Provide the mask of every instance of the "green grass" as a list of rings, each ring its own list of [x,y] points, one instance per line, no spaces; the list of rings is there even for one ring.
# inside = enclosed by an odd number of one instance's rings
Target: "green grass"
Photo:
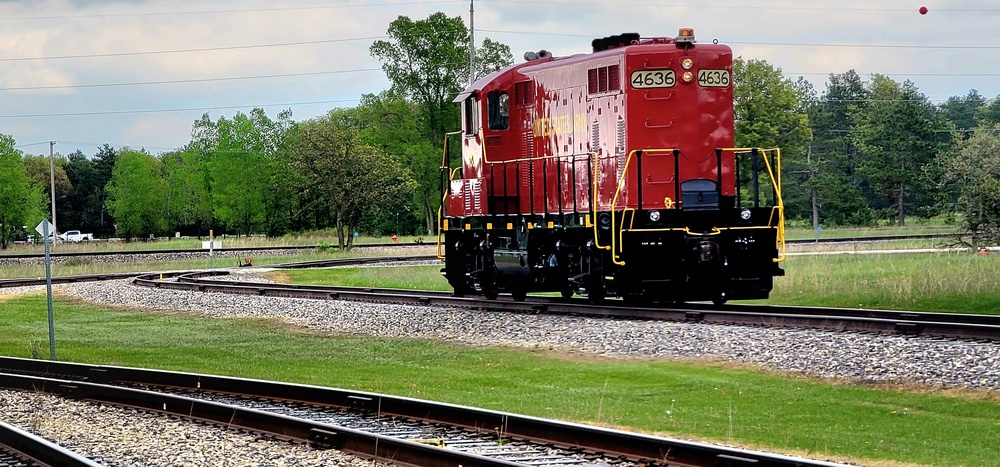
[[[116,273],[179,270],[208,269],[210,265],[207,250],[202,259],[152,263],[112,263],[92,262],[86,257],[74,257],[63,263],[51,265],[53,276],[69,276]],[[295,262],[375,256],[379,256],[380,252],[360,249],[345,252],[333,251],[321,251],[314,249],[287,256],[253,257],[253,265],[262,266]],[[0,269],[0,279],[45,277],[44,265],[25,265],[23,266],[5,266]],[[236,267],[238,259],[233,253],[224,250],[215,253],[211,264],[216,268]],[[432,254],[433,246],[411,247],[402,254],[424,255]],[[245,260],[244,254],[240,257]]]
[[[881,227],[824,227],[820,234],[820,238],[858,238],[876,236],[932,234],[949,234],[956,233],[959,229],[954,225],[939,224],[919,224],[902,227],[893,226]],[[816,239],[816,231],[810,227],[787,227],[786,232],[786,239]]]
[[[177,314],[114,310],[55,300],[57,348],[59,360],[168,369],[332,386],[450,402],[544,417],[611,425],[687,438],[697,438],[792,452],[812,457],[875,460],[940,465],[996,465],[1000,460],[996,448],[1000,431],[1000,401],[980,394],[969,397],[833,385],[804,379],[771,375],[745,369],[664,361],[632,361],[574,358],[542,351],[473,348],[430,341],[319,335],[287,329],[284,325],[260,320],[206,319]],[[32,346],[48,356],[45,296],[35,295],[2,302],[4,313],[0,314],[0,353],[27,358]]]
[[[897,254],[800,256],[789,257],[783,265],[787,276],[775,278],[775,286],[768,303],[794,305],[896,309],[900,310],[1000,314],[1000,254],[981,255],[968,253]]]
[[[99,252],[144,251],[183,249],[201,249],[203,241],[209,240],[207,235],[202,238],[168,238],[149,241],[133,241],[127,242],[116,240],[99,239],[94,241],[77,243],[58,243],[52,247],[52,251],[62,253]],[[215,240],[221,241],[225,249],[297,246],[337,245],[338,240],[335,232],[327,230],[279,237],[248,236],[232,237],[216,237]],[[29,245],[11,244],[7,250],[0,251],[0,255],[42,254],[45,247],[41,244]],[[392,244],[391,235],[379,237],[361,236],[354,242],[358,245],[373,244]],[[418,240],[433,244],[437,238],[432,236],[404,236],[397,238],[400,244],[412,244]]]

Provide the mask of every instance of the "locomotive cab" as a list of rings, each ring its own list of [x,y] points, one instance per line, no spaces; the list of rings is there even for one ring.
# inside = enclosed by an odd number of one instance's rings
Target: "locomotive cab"
[[[454,100],[462,107],[462,130],[449,136],[442,162],[443,207],[440,217],[438,254],[445,262],[444,274],[457,294],[478,293],[492,298],[507,292],[520,301],[530,291],[557,291],[568,297],[578,293],[596,301],[611,295],[639,301],[681,301],[767,298],[784,253],[783,210],[780,194],[780,151],[735,147],[731,48],[720,44],[696,44],[692,30],[683,29],[676,38],[644,38],[632,33],[593,40],[593,53],[557,58],[545,51],[525,53],[525,62],[493,73],[475,82]],[[461,144],[461,165],[449,166],[447,145]]]

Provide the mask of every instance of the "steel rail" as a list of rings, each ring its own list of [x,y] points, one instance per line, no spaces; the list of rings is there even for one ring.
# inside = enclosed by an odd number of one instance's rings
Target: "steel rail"
[[[177,273],[166,280],[148,276],[137,277],[134,281],[137,285],[178,290],[314,299],[387,302],[427,306],[444,306],[513,312],[554,314],[623,319],[642,319],[716,324],[763,325],[774,327],[807,328],[841,331],[870,332],[997,341],[1000,337],[1000,316],[971,314],[910,312],[863,309],[750,305],[730,305],[719,307],[699,305],[630,306],[619,301],[596,305],[585,304],[583,300],[565,300],[553,297],[530,296],[529,301],[487,300],[476,297],[455,297],[446,292],[285,284],[251,283],[235,281],[206,280],[202,277],[223,274],[216,272]]]
[[[469,407],[373,393],[315,386],[188,373],[0,357],[0,371],[36,374],[48,374],[69,379],[49,384],[43,388],[77,398],[122,403],[155,411],[168,412],[184,416],[195,412],[197,417],[227,424],[231,422],[256,430],[266,430],[277,435],[333,444],[339,448],[408,465],[520,465],[474,455],[466,460],[460,459],[457,452],[423,444],[383,437],[378,440],[378,451],[374,450],[375,439],[364,439],[365,434],[327,425],[293,421],[279,432],[275,432],[266,416],[288,418],[184,397],[163,395],[106,385],[122,383],[183,388],[193,391],[243,395],[313,404],[436,422],[491,433],[500,430],[505,437],[520,438],[567,448],[579,448],[611,457],[621,457],[647,465],[732,466],[756,465],[830,467],[842,464],[730,447],[653,436],[617,430]],[[31,379],[15,379],[14,375],[0,373],[0,384],[36,388],[43,382]],[[453,457],[436,457],[450,451]]]
[[[45,439],[6,423],[0,421],[0,450],[8,450],[14,454],[38,465],[56,467],[97,467],[102,465]],[[9,464],[1,461],[0,466]],[[19,463],[10,465],[28,465]]]

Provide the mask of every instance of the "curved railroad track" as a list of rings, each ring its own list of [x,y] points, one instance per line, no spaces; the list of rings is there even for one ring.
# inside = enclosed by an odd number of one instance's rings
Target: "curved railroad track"
[[[67,363],[0,357],[0,387],[48,392],[75,399],[118,405],[251,431],[324,449],[330,448],[399,465],[428,466],[546,466],[599,465],[640,466],[833,466],[842,464],[653,436],[441,403],[357,391],[187,373]]]

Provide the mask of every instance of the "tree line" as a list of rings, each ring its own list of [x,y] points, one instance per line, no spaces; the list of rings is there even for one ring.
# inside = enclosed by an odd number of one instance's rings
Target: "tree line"
[[[972,246],[1000,243],[1000,152],[995,150],[1000,144],[1000,96],[988,99],[975,90],[935,105],[910,81],[899,82],[878,73],[865,80],[853,70],[830,75],[821,93],[801,77],[793,81],[765,61],[737,59],[734,64],[737,145],[777,146],[783,149],[783,193],[787,217],[816,229],[820,224],[865,226],[882,225],[905,225],[910,216],[924,218],[943,216],[970,234]]]
[[[374,42],[370,49],[393,85],[386,92],[364,95],[356,107],[333,109],[322,117],[295,122],[289,109],[271,117],[261,109],[214,119],[207,113],[193,123],[190,141],[180,149],[155,155],[141,149],[103,145],[89,156],[78,150],[56,159],[55,186],[59,229],[78,228],[103,236],[139,239],[176,233],[204,236],[210,229],[240,235],[260,233],[274,236],[317,229],[335,229],[341,249],[350,245],[352,233],[416,235],[433,234],[440,197],[440,166],[444,134],[459,128],[459,108],[451,102],[469,79],[468,32],[461,18],[436,13],[420,21],[401,16],[388,27],[388,40]],[[973,234],[975,244],[1000,243],[1000,98],[986,98],[974,90],[935,105],[910,81],[898,82],[879,74],[865,79],[852,70],[830,76],[821,93],[803,78],[792,80],[764,60],[737,58],[733,64],[737,146],[782,147],[785,216],[800,225],[905,225],[909,217],[945,216]],[[20,153],[11,137],[0,134],[0,248],[23,235],[48,213],[49,168],[47,157]],[[512,63],[509,47],[486,38],[477,49],[476,77]]]

